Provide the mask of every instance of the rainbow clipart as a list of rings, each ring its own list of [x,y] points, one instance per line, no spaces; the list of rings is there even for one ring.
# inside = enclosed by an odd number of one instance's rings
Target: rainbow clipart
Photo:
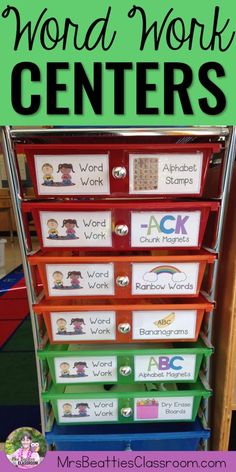
[[[181,282],[185,280],[186,280],[186,274],[176,267],[171,265],[161,265],[155,267],[148,272],[146,272],[143,276],[143,280],[150,282],[155,282],[160,281],[164,276],[164,278],[169,275],[174,282]]]
[[[181,273],[181,271],[175,267],[173,266],[167,265],[164,265],[153,268],[150,272],[151,273],[156,273],[158,277],[159,274],[168,274],[172,275],[176,273]]]

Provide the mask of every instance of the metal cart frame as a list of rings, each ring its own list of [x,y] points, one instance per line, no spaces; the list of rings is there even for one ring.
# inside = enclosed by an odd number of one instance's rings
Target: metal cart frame
[[[20,188],[20,178],[18,174],[16,163],[16,155],[14,147],[16,143],[24,143],[35,138],[42,138],[47,139],[48,136],[96,136],[96,134],[107,136],[173,136],[178,138],[178,142],[188,142],[191,138],[218,137],[218,140],[225,141],[225,153],[222,165],[222,173],[220,199],[221,205],[218,222],[216,242],[213,250],[219,254],[221,247],[227,203],[236,151],[236,127],[214,126],[216,127],[191,127],[175,128],[159,127],[141,128],[137,127],[131,128],[69,128],[65,129],[53,128],[46,129],[40,128],[13,128],[9,126],[1,127],[2,147],[9,184],[15,218],[24,271],[29,303],[35,350],[35,354],[40,345],[40,340],[37,317],[33,310],[33,306],[38,300],[31,282],[31,269],[27,260],[27,256],[32,253],[28,243],[22,216],[21,206],[23,201]],[[41,399],[41,392],[45,384],[42,365],[36,354],[36,364],[42,429],[43,435],[46,431],[47,415],[46,409]],[[213,268],[211,289],[209,294],[211,300],[215,300],[217,293],[217,276],[219,268],[219,260],[217,260]],[[207,337],[210,342],[212,340],[213,317],[211,312],[209,319],[207,331]],[[209,421],[209,409],[207,401],[204,407],[204,415]],[[205,371],[207,380],[209,380],[211,372],[209,361]]]

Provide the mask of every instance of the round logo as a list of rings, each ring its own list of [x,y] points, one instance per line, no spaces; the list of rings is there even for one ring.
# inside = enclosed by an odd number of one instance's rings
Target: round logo
[[[29,427],[23,427],[15,430],[9,435],[5,443],[5,452],[7,457],[12,464],[19,468],[23,469],[27,469],[32,468],[37,466],[41,463],[45,456],[47,451],[47,446],[46,441],[44,437],[40,432],[33,428]]]

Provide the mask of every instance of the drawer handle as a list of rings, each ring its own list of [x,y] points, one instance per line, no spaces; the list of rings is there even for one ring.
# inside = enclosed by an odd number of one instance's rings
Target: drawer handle
[[[116,284],[120,287],[125,287],[129,285],[129,277],[127,276],[118,276],[116,279]]]
[[[115,230],[115,234],[119,236],[126,236],[128,234],[129,230],[127,225],[121,224],[120,225],[116,225]]]
[[[132,368],[129,366],[121,366],[119,370],[119,371],[121,375],[126,377],[130,375],[132,372]]]
[[[126,445],[124,451],[132,451],[131,442],[129,441]]]
[[[112,169],[112,174],[115,179],[123,179],[125,178],[127,173],[125,167],[116,167]]]
[[[122,334],[126,334],[130,332],[131,330],[131,325],[128,323],[122,323],[118,325],[118,331]]]
[[[131,417],[132,413],[132,408],[128,407],[124,407],[126,408],[122,408],[121,411],[121,415],[126,418],[127,418]]]

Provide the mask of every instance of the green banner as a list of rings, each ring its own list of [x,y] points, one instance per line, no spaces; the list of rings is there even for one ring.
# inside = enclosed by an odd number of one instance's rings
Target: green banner
[[[10,0],[10,4],[3,0],[0,5],[1,84],[0,89],[0,124],[24,125],[137,126],[168,125],[193,125],[236,124],[236,94],[235,79],[236,37],[235,32],[236,0],[199,0],[195,2],[188,0],[89,0],[68,0],[64,2],[53,0]]]

